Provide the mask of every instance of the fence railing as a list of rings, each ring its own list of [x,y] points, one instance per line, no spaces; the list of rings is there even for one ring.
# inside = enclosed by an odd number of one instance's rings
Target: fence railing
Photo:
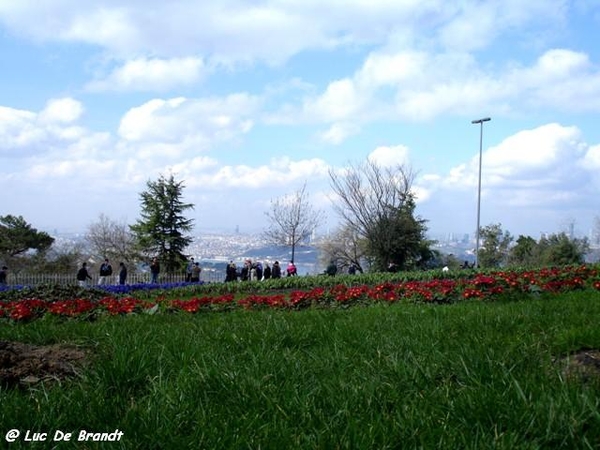
[[[75,274],[57,274],[35,273],[9,273],[7,277],[7,285],[25,285],[32,286],[44,284],[73,285],[78,283]],[[150,283],[151,279],[151,273],[136,272],[134,273],[129,273],[126,280],[126,284],[131,284]],[[210,270],[203,270],[200,279],[205,282],[223,282],[225,277],[225,273],[220,271]],[[186,276],[185,272],[171,274],[163,273],[159,275],[158,280],[161,283],[173,283],[186,281]],[[119,284],[119,279],[118,274],[114,274],[108,278],[107,284]],[[95,274],[89,274],[93,278],[87,282],[91,285],[97,285],[99,280],[99,275]]]

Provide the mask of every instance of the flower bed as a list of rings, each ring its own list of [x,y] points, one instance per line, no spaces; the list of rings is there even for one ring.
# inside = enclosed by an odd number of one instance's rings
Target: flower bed
[[[486,273],[465,273],[463,277],[394,281],[383,281],[372,285],[362,284],[351,285],[338,283],[326,287],[318,286],[307,289],[289,289],[275,293],[233,292],[200,296],[194,295],[189,298],[167,298],[164,292],[180,292],[181,284],[170,286],[158,285],[130,286],[126,289],[114,291],[113,295],[106,295],[99,299],[89,298],[56,299],[24,298],[0,301],[0,319],[23,322],[47,315],[65,317],[94,318],[100,315],[119,315],[139,313],[174,312],[198,313],[204,311],[223,311],[235,308],[253,309],[272,308],[298,310],[310,307],[347,307],[360,304],[407,302],[448,303],[469,299],[488,300],[503,298],[521,299],[525,296],[560,293],[580,289],[600,290],[599,269],[595,266],[579,266],[523,271],[511,270]],[[149,299],[146,290],[161,287],[160,295],[153,295]],[[120,298],[119,293],[127,294]],[[260,282],[253,285],[260,287]]]

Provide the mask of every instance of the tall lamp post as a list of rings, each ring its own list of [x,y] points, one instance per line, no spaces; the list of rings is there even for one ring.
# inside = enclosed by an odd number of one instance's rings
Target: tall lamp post
[[[488,117],[479,119],[475,120],[472,120],[472,124],[480,124],[480,134],[479,157],[479,164],[478,187],[477,214],[476,242],[475,257],[475,267],[479,269],[479,252],[480,230],[480,214],[481,192],[481,183],[482,161],[482,153],[483,131],[483,123],[491,120],[491,118]]]

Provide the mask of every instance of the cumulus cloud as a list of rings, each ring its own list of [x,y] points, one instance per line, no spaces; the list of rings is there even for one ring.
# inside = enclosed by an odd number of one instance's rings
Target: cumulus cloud
[[[589,148],[585,155],[582,162],[583,167],[589,170],[596,170],[600,169],[600,145],[596,145]]]
[[[41,4],[28,0],[13,3],[2,3],[0,18],[8,27],[38,40],[64,40],[94,44],[120,54],[127,53],[153,52],[169,56],[201,52],[222,60],[248,60],[261,59],[273,62],[280,62],[301,51],[312,48],[325,48],[345,44],[378,42],[386,38],[386,30],[398,23],[408,27],[414,19],[437,13],[441,0],[435,0],[424,6],[418,2],[398,3],[388,1],[323,3],[316,1],[307,1],[291,6],[278,2],[250,3],[237,0],[215,3],[201,3],[191,0],[178,0],[167,3],[157,0],[151,0],[142,3],[114,4],[97,1],[79,2],[71,0]],[[330,14],[333,8],[338,14]],[[38,27],[42,21],[46,26]]]
[[[215,171],[197,175],[191,174],[191,183],[213,189],[218,189],[230,187],[237,188],[275,188],[311,178],[322,178],[327,176],[329,166],[324,160],[316,158],[295,160],[286,157],[274,160],[268,165],[250,166],[246,165],[222,166]]]
[[[347,79],[342,79],[330,83],[324,93],[320,96],[316,98],[308,100],[304,105],[304,112],[306,116],[316,118],[326,122],[340,121],[353,116],[358,112],[363,104],[362,98],[356,90],[353,80]]]
[[[82,191],[100,197],[98,185],[131,196],[146,180],[167,169],[182,174],[198,199],[208,190],[217,198],[273,187],[280,195],[292,182],[327,179],[328,162],[311,156],[281,157],[281,144],[284,134],[311,136],[323,147],[340,146],[356,135],[350,149],[385,141],[374,134],[391,123],[432,122],[439,117],[517,116],[551,109],[555,117],[534,120],[567,122],[561,112],[600,112],[600,70],[593,53],[568,47],[576,40],[557,40],[573,6],[565,0],[464,0],[355,1],[253,2],[200,2],[189,0],[131,2],[62,0],[50,2],[23,1],[0,2],[0,22],[5,33],[44,44],[50,42],[60,58],[76,49],[92,79],[86,83],[78,73],[61,92],[72,92],[72,82],[85,87],[86,107],[73,97],[54,98],[38,111],[0,106],[0,157],[12,163],[0,178],[32,180],[68,194]],[[484,153],[484,197],[498,208],[580,204],[598,180],[593,171],[600,169],[600,149],[585,142],[581,130],[557,122],[513,134]],[[420,205],[457,205],[457,197],[473,197],[477,180],[477,159],[458,160],[450,171],[418,177],[414,188]],[[118,129],[100,133],[84,127],[82,118],[98,121],[108,95],[121,109]],[[374,148],[369,157],[384,165],[408,162],[408,147],[400,144]],[[316,73],[305,64],[315,54],[328,65]],[[210,80],[214,95],[199,94],[195,84]],[[510,49],[503,61],[491,58],[492,51]],[[264,76],[275,76],[270,85],[260,87]],[[301,137],[293,149],[306,149]],[[299,132],[294,124],[312,125]],[[140,92],[161,92],[144,98]],[[233,94],[227,82],[236,82]]]
[[[68,145],[82,138],[86,133],[84,128],[76,124],[83,111],[83,105],[78,101],[71,98],[62,98],[49,100],[43,110],[36,112],[0,106],[0,154],[10,155],[16,157],[26,157],[33,154],[50,153],[55,148],[62,145]]]
[[[116,68],[110,73],[87,84],[87,89],[94,91],[166,91],[175,87],[189,85],[200,81],[203,75],[204,64],[202,58],[192,57],[165,59],[153,58],[140,58],[129,60],[121,66]]]
[[[368,160],[382,167],[392,167],[409,164],[409,149],[403,145],[398,145],[394,146],[379,146],[368,155]]]
[[[190,99],[182,97],[167,99],[153,99],[140,106],[132,108],[123,116],[119,128],[119,134],[122,139],[130,143],[142,143],[148,149],[147,143],[152,143],[159,146],[170,144],[185,144],[182,149],[193,147],[198,151],[203,151],[211,147],[215,142],[231,140],[250,131],[253,125],[253,117],[257,112],[260,102],[258,98],[245,94],[232,94],[222,98],[212,98]]]
[[[16,148],[25,148],[41,140],[45,133],[41,130],[35,127],[36,114],[32,112],[23,110],[0,106],[0,141],[3,145],[0,145],[0,151],[5,154],[15,153],[11,151]]]
[[[70,123],[79,119],[83,112],[83,106],[80,102],[72,98],[63,98],[59,99],[53,99],[49,101],[44,109],[39,113],[39,120],[46,123],[52,123],[56,122],[63,123]]]
[[[304,50],[383,44],[400,32],[410,37],[425,29],[448,48],[466,50],[484,45],[504,30],[530,23],[558,22],[566,12],[566,0],[544,0],[518,1],[493,0],[483,3],[473,0],[456,3],[440,0],[392,2],[384,0],[346,2],[337,0],[326,2],[310,0],[294,4],[272,1],[257,3],[234,0],[226,2],[206,3],[191,0],[131,2],[126,4],[93,0],[82,2],[71,0],[39,3],[32,0],[24,0],[17,2],[4,2],[0,7],[0,21],[15,32],[42,41],[66,41],[92,44],[121,55],[152,53],[169,58],[192,54],[201,54],[222,61],[262,60],[271,63],[279,63]]]
[[[345,141],[349,137],[356,134],[360,131],[359,127],[353,124],[347,123],[333,123],[327,130],[323,132],[319,133],[319,137],[323,142],[334,145],[338,145]]]
[[[534,0],[526,2],[519,0],[492,0],[484,2],[464,2],[464,7],[454,11],[452,17],[439,27],[439,40],[445,48],[453,50],[468,51],[484,48],[498,37],[504,30],[509,29],[514,33],[519,33],[525,24],[535,27],[538,23],[551,23],[560,24],[568,10],[569,1],[565,0]]]
[[[553,123],[520,132],[506,138],[499,144],[484,151],[482,157],[482,196],[495,205],[510,205],[522,207],[538,207],[542,205],[549,205],[559,208],[573,202],[582,201],[585,197],[582,193],[586,190],[593,177],[592,173],[584,163],[594,154],[595,147],[590,147],[582,138],[580,130],[576,127]],[[449,191],[476,192],[478,184],[479,157],[477,154],[469,162],[453,167],[443,179],[435,176],[421,178],[418,182],[433,192]]]
[[[352,77],[333,81],[320,93],[304,101],[303,113],[295,116],[309,120],[319,119],[326,122],[351,121],[362,123],[385,117],[413,121],[428,121],[443,114],[467,116],[489,110],[504,115],[518,111],[523,112],[549,107],[565,111],[600,111],[600,70],[590,63],[588,55],[567,49],[551,49],[543,53],[529,66],[517,65],[508,61],[503,68],[485,68],[469,53],[428,53],[409,50],[396,53],[382,53],[378,51],[371,53]]]

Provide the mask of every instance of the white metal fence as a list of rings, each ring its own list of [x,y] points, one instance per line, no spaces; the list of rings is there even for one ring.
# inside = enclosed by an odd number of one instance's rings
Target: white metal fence
[[[76,274],[57,274],[35,273],[9,273],[7,277],[7,284],[12,285],[27,285],[31,286],[43,284],[57,284],[62,285],[77,284]],[[126,284],[132,284],[149,283],[151,280],[151,273],[136,272],[128,274]],[[160,274],[158,278],[158,283],[173,283],[186,281],[186,276],[185,272],[170,274]],[[219,271],[209,270],[203,270],[200,279],[205,282],[223,282],[225,275]],[[106,284],[119,284],[119,279],[118,274],[113,274]],[[92,279],[88,280],[90,285],[98,285],[99,276],[96,274],[90,274]]]

